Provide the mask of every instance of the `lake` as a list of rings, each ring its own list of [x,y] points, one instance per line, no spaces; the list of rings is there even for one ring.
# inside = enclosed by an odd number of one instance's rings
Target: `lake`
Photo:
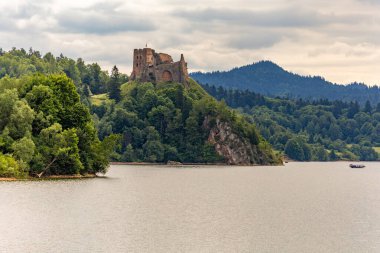
[[[188,252],[380,252],[380,163],[366,163],[365,169],[350,169],[347,162],[324,163],[313,162],[309,163],[290,163],[279,167],[195,166],[172,167],[151,165],[145,166],[117,165],[111,167],[105,178],[74,180],[12,182],[0,182],[0,252]]]

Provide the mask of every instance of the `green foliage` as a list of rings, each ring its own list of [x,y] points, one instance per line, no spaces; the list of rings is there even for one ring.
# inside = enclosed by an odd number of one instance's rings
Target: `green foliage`
[[[288,140],[285,146],[285,154],[290,158],[296,160],[303,161],[307,161],[311,160],[311,154],[310,147],[300,138],[296,138]]]
[[[124,79],[123,78],[119,72],[118,68],[115,66],[114,66],[111,72],[110,80],[109,81],[108,88],[109,98],[114,99],[118,102],[121,98],[121,91],[120,89],[122,82],[128,81]]]
[[[21,169],[19,164],[12,156],[8,155],[3,155],[1,152],[0,154],[0,177],[14,177],[18,178],[26,176],[25,175],[25,174],[22,169]]]
[[[13,155],[18,159],[16,160],[22,161],[27,164],[32,160],[35,153],[36,147],[32,139],[31,139],[27,137],[24,137],[16,141],[11,145],[11,149],[13,150]]]
[[[79,158],[79,151],[78,144],[79,140],[75,129],[71,129],[63,130],[61,124],[56,123],[51,126],[42,130],[37,139],[37,150],[38,154],[35,160],[32,161],[32,174],[77,174],[82,170],[83,166]]]
[[[0,94],[0,131],[4,131],[2,130],[8,125],[9,121],[11,115],[15,105],[18,100],[18,95],[17,90],[13,89],[9,90],[6,90]]]
[[[104,103],[93,107],[93,111],[99,119],[97,125],[100,139],[112,133],[121,135],[121,148],[118,152],[120,160],[129,161],[164,162],[170,161],[212,163],[217,162],[223,162],[224,158],[219,156],[216,152],[214,146],[207,141],[210,129],[214,127],[217,119],[230,124],[233,132],[253,145],[257,145],[262,142],[254,126],[248,123],[246,119],[230,109],[224,103],[218,102],[207,94],[201,87],[190,79],[189,86],[185,88],[182,84],[170,83],[153,85],[152,83],[140,83],[133,81],[123,84],[120,88],[122,98],[118,104]],[[267,163],[274,162],[275,158],[269,144],[264,148],[258,147],[263,157],[262,162]]]
[[[325,161],[327,155],[327,159],[364,160],[374,160],[376,157],[373,147],[380,146],[380,113],[374,110],[369,102],[362,108],[355,102],[330,101],[326,100],[313,101],[295,100],[280,98],[269,98],[250,91],[228,90],[221,88],[205,85],[205,89],[218,99],[225,101],[229,105],[237,108],[247,116],[250,120],[255,123],[262,136],[268,140],[276,149],[283,152],[293,159],[300,160],[318,160]],[[301,137],[303,143],[307,143],[306,150],[310,150],[311,155],[307,157],[303,153],[305,148],[300,148],[290,139],[296,139],[296,137]],[[327,150],[334,150],[337,152],[330,152],[330,158],[327,154]],[[289,141],[289,147],[285,146]],[[249,129],[246,126],[242,129]]]
[[[340,157],[336,154],[335,150],[332,150],[329,155],[329,160],[334,161],[338,160],[339,158]]]
[[[96,140],[91,145],[91,151],[88,162],[90,166],[87,173],[106,173],[109,164],[109,160],[115,156],[116,152],[116,149],[120,146],[121,136],[113,134],[108,136],[101,142],[95,136]]]
[[[15,49],[15,48],[7,52],[0,53],[0,92],[2,91],[2,87],[6,81],[7,76],[15,78],[20,78],[31,75],[38,72],[46,75],[57,74],[64,74],[71,79],[72,79],[76,86],[76,88],[84,102],[88,103],[87,98],[91,93],[96,94],[107,92],[107,86],[110,80],[110,76],[106,71],[102,71],[100,67],[97,63],[87,64],[80,58],[75,61],[62,55],[55,57],[49,52],[42,57],[39,51],[35,51],[31,48],[28,53],[23,49]],[[122,82],[127,80],[125,75],[120,74]],[[13,82],[16,89],[19,85]]]
[[[213,145],[208,142],[209,131],[219,121],[228,123],[232,131],[247,143],[255,145],[260,156],[259,163],[275,163],[276,159],[269,144],[262,139],[254,126],[238,113],[229,109],[224,102],[218,102],[207,94],[196,82],[190,80],[187,87],[174,83],[157,84],[132,82],[126,83],[128,79],[126,75],[121,74],[115,65],[110,76],[95,63],[86,65],[82,59],[75,60],[62,56],[54,57],[50,52],[42,56],[40,52],[30,49],[28,53],[24,50],[13,49],[8,52],[0,52],[0,151],[2,164],[7,164],[0,170],[3,176],[21,176],[26,175],[39,176],[65,174],[105,173],[110,159],[117,160],[163,162],[171,160],[186,162],[223,162],[224,158],[217,155]],[[106,94],[101,96],[95,94]]]
[[[10,132],[9,135],[14,139],[18,139],[29,134],[32,130],[32,123],[35,117],[35,112],[29,106],[25,101],[20,100],[15,103],[11,114],[7,126]]]
[[[109,156],[108,151],[114,147],[117,143],[108,140],[106,145],[99,141],[88,108],[81,101],[73,81],[65,75],[54,75],[46,76],[37,74],[32,76],[26,76],[21,79],[7,78],[6,82],[0,82],[5,83],[0,94],[0,153],[5,154],[2,158],[13,172],[4,172],[4,175],[23,176],[26,172],[33,176],[38,176],[64,174],[80,174],[104,172],[108,166]],[[18,85],[11,85],[13,81]]]

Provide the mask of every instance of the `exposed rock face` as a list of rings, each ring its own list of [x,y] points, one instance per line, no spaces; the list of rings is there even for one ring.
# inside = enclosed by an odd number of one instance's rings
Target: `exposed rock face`
[[[216,119],[216,124],[210,130],[208,139],[209,143],[213,144],[217,153],[226,159],[226,163],[232,165],[245,165],[260,164],[264,164],[268,163],[264,158],[257,145],[251,144],[247,139],[239,137],[238,135],[233,132],[231,127],[227,122],[222,122],[218,119]],[[209,124],[209,119],[206,118],[204,124],[206,128]]]

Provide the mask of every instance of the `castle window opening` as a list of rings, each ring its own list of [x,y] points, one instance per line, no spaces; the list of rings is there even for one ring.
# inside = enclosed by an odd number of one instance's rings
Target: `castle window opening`
[[[165,82],[169,82],[173,80],[172,77],[172,75],[170,71],[165,70],[162,75],[162,80]]]

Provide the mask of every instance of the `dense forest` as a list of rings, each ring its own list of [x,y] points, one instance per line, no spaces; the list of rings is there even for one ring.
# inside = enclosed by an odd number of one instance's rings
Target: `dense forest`
[[[151,83],[128,82],[122,85],[120,100],[112,100],[106,99],[98,105],[92,105],[101,139],[111,134],[118,134],[122,136],[122,142],[117,154],[113,159],[120,161],[136,161],[159,162],[178,161],[188,163],[206,163],[225,162],[226,158],[217,153],[213,144],[207,141],[210,134],[210,129],[214,128],[217,120],[227,122],[235,133],[250,144],[257,146],[257,157],[251,157],[251,163],[272,164],[278,163],[278,159],[272,152],[271,148],[259,135],[253,125],[248,123],[245,118],[231,110],[223,103],[218,102],[204,91],[197,83],[191,81],[186,89],[182,84],[170,83],[163,83],[155,85]],[[118,75],[114,72],[112,76]]]
[[[248,90],[242,91],[207,85],[203,85],[206,91],[219,100],[223,100],[230,106],[239,110],[250,117],[265,138],[278,150],[283,152],[292,159],[301,160],[336,160],[340,159],[355,160],[377,160],[379,156],[373,147],[380,147],[380,103],[373,105],[368,100],[363,107],[356,102],[345,102],[338,100],[330,101],[326,99],[309,101],[301,99],[295,100],[280,98],[270,98]]]
[[[279,161],[269,145],[246,119],[209,95],[196,83],[192,81],[187,88],[179,84],[169,83],[159,84],[128,82],[127,75],[120,73],[115,65],[110,74],[102,70],[98,64],[85,64],[82,59],[73,60],[62,55],[55,57],[50,53],[43,55],[36,50],[13,49],[7,52],[0,50],[0,177],[11,177],[42,176],[68,174],[93,174],[99,172],[105,172],[110,158],[115,161],[167,162],[171,160],[183,162],[226,162],[226,158],[216,152],[215,144],[208,141],[210,132],[221,121],[226,123],[229,131],[238,136],[243,143],[251,148],[251,152],[248,163],[277,164]]]
[[[363,105],[367,100],[374,104],[380,103],[380,89],[378,86],[368,87],[366,84],[354,83],[347,85],[338,85],[327,81],[321,77],[302,76],[286,71],[277,65],[269,61],[262,61],[257,63],[233,69],[229,71],[221,72],[202,73],[198,72],[191,74],[191,77],[200,83],[235,89],[245,90],[247,89],[266,96],[274,97],[278,96],[286,98],[313,100],[325,99],[347,101],[345,102],[355,101]]]
[[[0,177],[25,177],[29,175],[39,177],[46,175],[79,174],[94,174],[98,172],[105,172],[108,165],[108,155],[114,145],[115,138],[111,136],[100,142],[96,134],[96,130],[87,107],[81,101],[73,82],[65,75],[54,75],[46,76],[39,74],[25,76],[19,79],[7,77],[0,79]]]
[[[118,141],[118,136],[109,136],[101,142],[97,135],[97,131],[91,115],[89,98],[92,94],[112,90],[112,81],[108,73],[102,70],[98,64],[86,64],[81,58],[75,61],[62,55],[55,57],[49,52],[43,56],[37,51],[31,49],[27,52],[23,49],[13,49],[7,52],[0,50],[0,177],[25,177],[29,176],[38,177],[51,175],[94,174],[98,172],[104,173],[109,163],[109,159]],[[125,81],[127,76],[121,74],[120,78]]]
[[[76,60],[71,59],[62,55],[56,57],[50,52],[42,56],[40,52],[30,48],[28,52],[26,50],[13,48],[12,50],[5,52],[0,47],[0,79],[6,76],[18,78],[22,76],[30,75],[35,73],[39,73],[47,75],[52,74],[66,74],[75,84],[83,102],[89,106],[87,98],[93,94],[98,94],[105,93],[111,89],[110,84],[110,76],[108,72],[101,69],[101,68],[97,63],[87,64],[80,57]],[[126,82],[129,78],[124,74],[120,74],[121,82]]]

